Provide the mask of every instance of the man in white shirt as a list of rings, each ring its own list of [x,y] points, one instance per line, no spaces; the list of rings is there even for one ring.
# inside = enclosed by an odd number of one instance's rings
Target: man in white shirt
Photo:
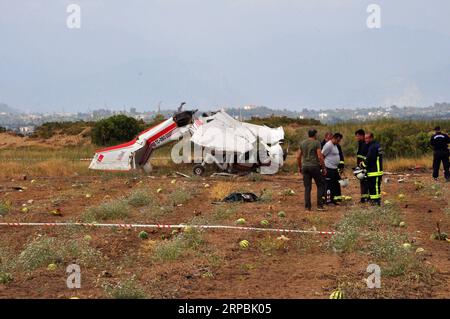
[[[325,159],[325,165],[327,173],[325,176],[326,184],[326,203],[328,204],[332,203],[336,205],[341,201],[341,191],[339,182],[340,176],[338,171],[338,167],[340,162],[340,157],[338,145],[342,139],[343,135],[339,133],[335,133],[329,141],[323,146],[322,153]]]

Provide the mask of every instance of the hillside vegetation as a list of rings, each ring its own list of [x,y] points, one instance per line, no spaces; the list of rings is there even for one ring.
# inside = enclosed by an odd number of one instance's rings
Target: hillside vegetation
[[[439,125],[446,131],[450,126],[450,120],[434,121],[404,120],[387,119],[361,123],[345,123],[338,125],[330,126],[330,130],[334,132],[340,131],[344,136],[344,140],[342,144],[345,153],[355,154],[356,150],[356,143],[354,143],[354,132],[360,128],[373,132],[376,140],[380,143],[384,150],[385,158],[414,158],[419,157],[432,151],[429,142],[435,126]]]
[[[343,151],[347,155],[355,155],[357,145],[354,140],[354,132],[358,129],[362,128],[366,131],[373,132],[377,141],[382,145],[386,158],[415,158],[431,152],[429,142],[435,126],[440,125],[445,132],[450,128],[450,120],[425,121],[415,120],[386,119],[363,122],[346,122],[338,124],[328,125],[321,124],[319,121],[308,119],[293,119],[285,117],[270,117],[265,119],[255,118],[250,121],[251,123],[273,127],[283,126],[285,131],[285,140],[292,150],[298,149],[300,142],[307,137],[307,132],[309,128],[314,128],[318,130],[320,140],[324,135],[326,131],[339,132],[345,136],[342,142]]]
[[[357,129],[362,128],[375,134],[375,139],[380,143],[384,150],[385,157],[390,159],[399,158],[418,158],[431,153],[429,142],[434,127],[439,124],[445,132],[450,126],[450,120],[430,121],[388,119],[363,122],[348,122],[330,125],[325,125],[314,119],[297,119],[284,116],[273,116],[266,118],[253,117],[249,122],[254,124],[275,127],[282,126],[285,131],[285,142],[291,151],[296,151],[301,141],[307,137],[308,128],[314,128],[318,130],[320,140],[326,132],[341,132],[344,136],[342,143],[343,151],[348,157],[355,154],[357,146],[354,139],[354,133]],[[96,122],[56,122],[46,123],[36,129],[35,136],[44,139],[56,139],[59,135],[78,136],[90,139],[94,145],[110,145],[131,140],[140,132],[147,128],[157,124],[165,119],[160,116],[156,117],[150,124],[122,115],[118,115]]]
[[[293,118],[285,116],[272,116],[264,118],[257,117],[253,117],[247,122],[258,125],[265,125],[273,128],[281,126],[285,127],[286,126],[302,126],[309,125],[314,126],[321,125],[321,122],[319,120],[311,119],[307,119]]]
[[[48,122],[41,125],[36,128],[34,135],[36,137],[47,139],[52,137],[57,134],[68,135],[79,135],[85,131],[89,132],[92,127],[96,124],[93,122],[75,121],[77,122]],[[88,136],[88,133],[84,133],[83,137]]]

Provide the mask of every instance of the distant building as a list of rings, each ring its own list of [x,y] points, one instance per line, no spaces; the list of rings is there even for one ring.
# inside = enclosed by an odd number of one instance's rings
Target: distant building
[[[33,126],[23,126],[19,127],[19,133],[23,134],[24,135],[30,135],[34,133],[35,129],[35,127]]]

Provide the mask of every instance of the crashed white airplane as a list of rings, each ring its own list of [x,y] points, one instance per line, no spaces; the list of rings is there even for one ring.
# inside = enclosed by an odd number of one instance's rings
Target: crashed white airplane
[[[206,164],[216,164],[219,169],[230,173],[240,170],[253,170],[263,174],[275,174],[283,165],[286,156],[281,146],[284,139],[284,131],[282,127],[273,129],[266,126],[262,126],[241,122],[233,118],[224,111],[220,111],[210,115],[204,114],[197,119],[194,115],[197,111],[181,111],[184,102],[175,114],[170,118],[157,125],[142,132],[132,141],[119,145],[98,150],[88,168],[98,170],[118,170],[123,171],[141,168],[148,171],[151,167],[149,161],[153,151],[169,142],[187,138],[194,144],[194,153],[196,148],[201,150],[200,157],[195,157],[193,171],[197,175],[203,175]]]

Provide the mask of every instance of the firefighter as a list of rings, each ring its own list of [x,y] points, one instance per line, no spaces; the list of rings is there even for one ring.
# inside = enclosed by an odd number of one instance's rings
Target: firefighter
[[[380,145],[374,140],[374,134],[369,132],[365,134],[365,142],[367,146],[367,152],[366,159],[361,162],[361,166],[366,170],[367,182],[369,194],[369,199],[372,204],[381,205],[381,183],[383,172],[382,154]]]
[[[444,170],[444,176],[447,182],[450,182],[449,161],[449,152],[448,145],[450,142],[450,137],[446,134],[441,132],[441,128],[436,126],[435,130],[435,134],[431,138],[430,143],[432,147],[434,152],[433,157],[433,179],[438,180],[440,164],[442,162]]]
[[[356,161],[357,167],[362,167],[361,163],[366,159],[367,151],[367,145],[365,142],[365,131],[362,129],[360,129],[355,132],[355,138],[358,144],[358,148],[357,152]],[[369,199],[369,195],[367,183],[367,179],[363,179],[361,180],[360,181],[360,189],[361,197],[360,202],[363,203],[367,202]]]

